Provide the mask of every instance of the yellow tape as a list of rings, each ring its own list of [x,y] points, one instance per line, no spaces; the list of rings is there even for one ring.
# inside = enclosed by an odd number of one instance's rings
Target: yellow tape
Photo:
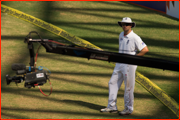
[[[103,50],[102,49],[96,46],[85,40],[75,36],[71,34],[70,34],[64,30],[51,24],[39,19],[32,16],[24,13],[15,9],[9,7],[1,4],[1,11],[8,14],[20,19],[26,21],[44,29],[45,29],[59,36],[60,36],[73,43],[80,46],[90,48],[101,50]],[[142,86],[148,91],[156,97],[166,106],[174,113],[175,113],[178,118],[179,116],[179,106],[177,102],[169,96],[161,89],[155,84],[151,82],[148,78],[144,77],[143,75],[138,72],[136,72],[136,82],[137,82]]]
[[[161,89],[155,84],[147,78],[138,72],[136,72],[136,82],[137,82],[146,89],[152,94],[155,96],[166,106],[175,114],[176,114],[177,117],[179,117],[179,106],[177,102],[169,96]]]

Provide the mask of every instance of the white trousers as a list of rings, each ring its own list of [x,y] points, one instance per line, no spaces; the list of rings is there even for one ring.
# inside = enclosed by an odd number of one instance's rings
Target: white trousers
[[[124,94],[124,102],[125,108],[128,108],[131,112],[133,111],[134,95],[135,78],[135,73],[137,66],[138,65],[130,65],[126,64],[116,63],[116,65],[114,69],[113,73],[109,82],[109,94],[108,105],[107,107],[114,110],[117,110],[117,104],[116,106],[117,100],[117,96],[119,88],[120,88],[123,81],[124,80],[125,87]]]

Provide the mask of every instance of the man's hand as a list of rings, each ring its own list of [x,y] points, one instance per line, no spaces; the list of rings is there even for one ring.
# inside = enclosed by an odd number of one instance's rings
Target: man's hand
[[[147,46],[143,48],[137,55],[138,56],[142,56],[146,54],[149,50],[148,50]]]

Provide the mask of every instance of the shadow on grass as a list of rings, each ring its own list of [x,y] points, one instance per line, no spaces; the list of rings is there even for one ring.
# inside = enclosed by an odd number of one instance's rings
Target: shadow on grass
[[[98,111],[100,111],[100,109],[104,108],[107,106],[103,106],[95,104],[82,101],[78,100],[62,100],[66,103],[74,105],[73,104],[80,106],[84,106],[84,107]]]
[[[10,116],[11,117],[21,119],[25,117],[21,116],[8,114],[7,111],[11,112],[15,112],[22,113],[20,112],[32,114],[33,112],[37,112],[42,114],[49,113],[61,114],[74,115],[78,115],[80,118],[81,114],[83,116],[105,117],[112,117],[114,118],[119,117],[121,118],[123,116],[119,116],[114,114],[104,114],[99,112],[100,109],[105,107],[107,106],[104,106],[88,102],[79,100],[70,100],[66,99],[62,100],[56,98],[37,96],[38,95],[37,93],[33,95],[28,93],[29,92],[39,92],[38,90],[34,90],[26,89],[27,90],[22,89],[16,90],[11,89],[7,89],[7,91],[11,91],[11,94],[21,95],[29,97],[32,99],[34,98],[38,98],[40,100],[47,100],[53,102],[58,102],[56,103],[61,104],[65,103],[71,105],[76,105],[81,107],[81,106],[85,107],[86,111],[89,109],[95,110],[95,113],[91,111],[91,112],[86,112],[71,110],[60,110],[46,109],[38,108],[40,109],[24,108],[6,107],[1,107],[2,113],[3,113],[2,115]],[[79,94],[84,96],[88,95],[97,96],[103,95],[103,96],[107,97],[107,94],[102,93],[98,94],[93,93],[83,92],[65,91],[64,93],[67,94],[75,94],[75,95]],[[140,115],[132,114],[134,115],[128,116],[126,117],[129,118],[164,118],[161,116],[157,117],[159,116],[153,114],[152,116]],[[56,93],[54,94],[60,93],[58,94],[62,94],[63,92],[63,91],[52,91]],[[141,95],[142,100],[143,99],[148,99],[144,96],[148,96],[146,95]],[[135,94],[136,98],[141,94]],[[150,94],[148,98],[153,99],[152,98],[152,96]],[[122,97],[123,97],[123,95],[119,96]],[[43,91],[46,92],[48,91]],[[87,107],[88,109],[86,109]]]
[[[89,63],[75,60],[72,58],[77,58],[72,56],[71,55],[72,59],[66,59],[62,57],[65,55],[59,54],[55,54],[52,56],[51,54],[51,57],[47,57],[49,56],[48,53],[46,54],[39,54],[39,59],[44,58],[52,60],[50,59],[55,60],[57,60],[59,62],[63,61],[64,62],[77,64],[86,65],[88,67],[97,67],[107,69],[112,69],[112,71],[114,67],[112,64],[112,66],[97,64],[99,63]],[[89,60],[85,58],[81,58],[85,60],[83,61],[87,61]],[[54,71],[55,73],[57,72],[55,71]],[[58,58],[56,57],[59,56]],[[101,61],[104,62],[106,61]]]
[[[71,79],[66,79],[59,77],[51,77],[51,78],[59,81],[68,82],[70,84],[75,84],[79,85],[88,86],[94,88],[103,89],[108,90],[108,87],[106,87],[99,85],[91,83],[84,82],[80,81],[70,80]],[[69,75],[71,74],[70,72]],[[107,83],[108,85],[108,82]]]
[[[156,75],[152,73],[143,71],[143,70],[138,71],[142,73],[141,74],[145,75],[145,76],[151,80],[152,79],[157,79],[159,81],[170,81],[175,82],[179,81],[179,76],[169,76],[163,75],[165,76],[157,75],[156,73]],[[155,69],[155,68],[154,67],[154,69]],[[163,71],[163,70],[162,69],[162,71]],[[165,69],[165,71],[166,71],[166,70]]]
[[[1,118],[3,115],[3,117],[7,117],[7,119],[30,119],[30,117],[19,115],[17,115],[9,113],[11,111],[11,107],[10,109],[6,108],[8,109],[2,109],[1,107],[2,112],[1,110]],[[4,112],[3,113],[3,111],[4,111]],[[3,118],[3,119],[4,119],[5,118]]]
[[[116,19],[122,19],[122,18],[116,15],[113,16],[113,14],[109,15],[108,14],[104,14],[101,12],[123,13],[137,13],[135,14],[141,13],[142,15],[142,13],[146,14],[150,13],[150,14],[154,13],[159,14],[158,12],[147,9],[138,10],[134,9],[121,9],[121,5],[124,6],[125,4],[128,5],[128,3],[126,3],[123,5],[121,4],[117,10],[117,8],[112,9],[114,8],[68,8],[62,7],[54,8],[50,9],[53,11],[68,12],[69,12],[77,14],[89,15],[91,16],[107,18]],[[156,28],[173,29],[177,29],[179,28],[178,25],[172,25],[171,23],[167,24],[168,23],[157,22],[148,20],[142,20],[134,18],[133,19],[134,21],[142,23],[138,25],[138,27],[143,28]],[[110,23],[104,24],[106,23],[97,23],[99,24],[94,23],[90,23],[86,22],[86,25],[105,25],[118,26],[118,24],[116,23],[112,24]],[[56,25],[64,26],[62,21],[60,22],[55,22]],[[67,24],[73,25],[71,24],[81,24],[79,23],[75,23],[71,22]],[[173,17],[170,17],[166,15],[164,15],[165,17],[173,19]],[[140,8],[134,5],[129,4],[129,6],[131,6]],[[178,20],[176,19],[175,19],[173,20]],[[84,24],[83,21],[82,24]],[[66,24],[65,24],[66,26],[68,25]],[[163,15],[162,13],[161,15]]]
[[[41,109],[42,108],[36,109],[25,108],[5,107],[3,106],[1,107],[2,115],[10,116],[11,117],[20,119],[24,118],[23,116],[13,115],[12,115],[6,112],[8,111],[11,112],[16,112],[31,113],[35,112],[46,113],[55,113],[60,114],[60,113],[64,114],[73,115],[77,115],[80,117],[81,115],[84,116],[111,117],[117,117],[116,115],[108,114],[103,114],[99,112],[100,109],[106,107],[104,106],[92,103],[87,102],[82,100],[69,100],[67,99],[61,100],[57,98],[45,97],[41,95],[38,96],[38,92],[40,93],[38,89],[17,89],[5,88],[1,91],[4,93],[8,93],[10,92],[11,94],[20,95],[26,97],[28,97],[32,99],[37,98],[41,101],[47,100],[51,102],[55,102],[59,104],[61,104],[65,103],[71,105],[84,106],[82,107],[89,108],[85,111],[88,111],[88,109],[92,109],[96,111],[95,113],[90,112],[86,112],[70,110],[65,110]],[[67,91],[53,90],[53,94],[62,94],[66,95],[66,94],[70,95],[74,95],[87,96],[107,97],[108,95],[108,93],[97,93],[87,92]],[[146,116],[147,115],[138,115],[134,114],[128,117],[131,118],[167,118],[167,116],[159,116],[159,112],[155,114]],[[151,95],[144,95],[135,93],[135,97],[138,98],[142,98],[142,102],[143,100],[144,99],[156,99]],[[163,106],[164,107],[162,107],[164,111],[168,112],[168,113],[171,117],[172,118],[176,118],[172,113],[170,110]],[[49,90],[42,90],[45,92],[49,92]],[[123,97],[122,93],[121,95],[120,93],[119,97]],[[32,91],[35,94],[33,95],[32,96]],[[30,95],[29,93],[30,91]]]
[[[92,116],[95,117],[99,117],[108,118],[112,119],[112,118],[116,119],[120,119],[124,118],[129,119],[129,118],[133,119],[131,118],[138,119],[156,119],[154,118],[160,119],[160,118],[162,119],[166,117],[162,116],[158,116],[160,115],[157,113],[153,116],[147,115],[141,115],[143,114],[139,115],[134,114],[127,116],[120,116],[117,114],[112,114],[106,113],[108,114],[101,113],[98,111],[94,113],[95,112],[82,112],[70,110],[60,110],[44,109],[33,109],[17,108],[5,107],[1,107],[1,110],[4,111],[8,111],[21,113],[21,112],[25,113],[32,114],[37,112],[43,114],[50,114],[48,113],[52,114],[51,116],[52,118],[53,114],[65,114],[70,116],[77,115],[78,115],[80,119],[81,116],[85,117],[84,116],[88,117],[88,118]],[[93,104],[80,101],[70,101],[68,100],[67,102],[71,103],[85,106],[91,109],[93,106],[93,110],[95,106],[96,110],[97,109],[101,107],[102,108],[106,107],[105,106],[101,106]],[[171,119],[175,118],[174,119],[176,118],[177,120],[177,117],[173,115],[172,115]],[[24,118],[19,116],[15,118],[22,118],[20,119]],[[10,115],[8,114],[6,113],[6,115]],[[5,115],[5,112],[4,113]]]
[[[2,93],[9,93],[19,95],[23,95],[28,97],[41,99],[57,102],[61,102],[63,101],[55,98],[47,97],[42,96],[42,95],[39,90],[40,89],[33,88],[29,89],[23,88],[12,88],[3,86]],[[52,95],[54,94],[59,95],[57,94],[63,95],[61,94],[67,95],[65,94],[70,95],[74,95],[85,96],[89,96],[106,97],[107,99],[108,95],[108,87],[106,90],[107,92],[95,92],[83,91],[67,90],[60,90],[61,85],[60,87],[59,85],[59,89],[53,89],[53,91]],[[144,94],[134,93],[134,95],[136,98],[147,99],[156,99],[153,95],[149,94]],[[43,88],[43,92],[48,93],[50,92],[50,89],[47,89]],[[118,97],[123,97],[124,95],[120,93],[119,94],[118,92]],[[119,89],[119,93],[121,91],[123,94],[124,92],[124,90],[120,90]],[[34,95],[31,94],[33,91]],[[39,92],[39,96],[37,96],[38,94]]]

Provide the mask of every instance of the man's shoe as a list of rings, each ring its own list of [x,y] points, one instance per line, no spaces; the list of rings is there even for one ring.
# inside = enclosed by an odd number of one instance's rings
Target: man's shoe
[[[100,112],[107,113],[118,113],[118,110],[113,110],[109,108],[103,108],[105,109],[101,109]]]
[[[133,112],[131,112],[127,109],[122,110],[124,111],[119,112],[119,115],[129,115]]]

